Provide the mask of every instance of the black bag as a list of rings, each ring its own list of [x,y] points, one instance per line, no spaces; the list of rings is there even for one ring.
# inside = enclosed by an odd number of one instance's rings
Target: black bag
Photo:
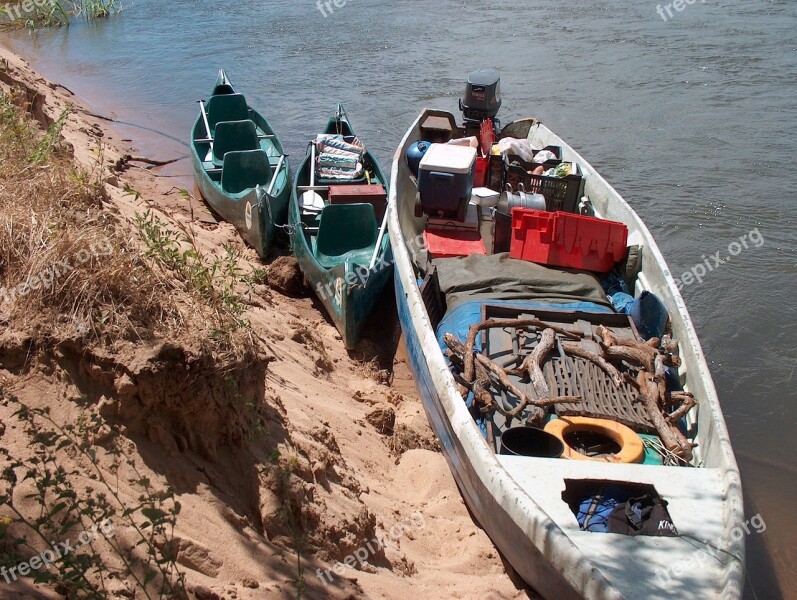
[[[625,502],[616,506],[609,517],[608,526],[608,532],[634,536],[638,535],[661,536],[679,536],[667,509],[667,502],[659,497],[655,497],[650,494],[646,494],[635,498],[630,498]]]

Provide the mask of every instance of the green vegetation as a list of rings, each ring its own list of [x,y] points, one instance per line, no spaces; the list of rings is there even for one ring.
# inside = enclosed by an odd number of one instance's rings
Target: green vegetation
[[[126,339],[139,340],[182,329],[190,315],[184,315],[173,299],[168,278],[165,274],[156,275],[138,249],[119,233],[117,219],[101,208],[105,195],[100,175],[102,155],[98,153],[95,171],[85,171],[77,168],[67,147],[62,145],[60,133],[70,114],[67,109],[44,133],[28,111],[30,107],[25,93],[0,94],[0,220],[14,225],[0,229],[0,287],[4,290],[2,311],[22,328],[38,326],[50,331],[59,323],[71,323],[85,341]]]
[[[0,11],[8,27],[24,27],[30,29],[63,26],[68,26],[72,18],[83,18],[87,20],[93,20],[106,18],[122,10],[121,0],[26,0],[21,2],[4,6]]]
[[[242,250],[234,244],[225,244],[219,253],[201,250],[191,226],[169,226],[150,211],[135,216],[133,225],[140,241],[130,238],[127,227],[102,206],[106,196],[102,184],[102,151],[97,152],[97,167],[86,171],[77,168],[66,146],[61,145],[61,131],[70,114],[67,109],[43,132],[27,111],[29,107],[24,94],[0,95],[0,206],[0,219],[15,226],[0,229],[0,289],[5,289],[3,312],[20,324],[42,324],[47,330],[57,323],[72,323],[86,342],[147,339],[191,333],[207,350],[218,351],[230,358],[241,357],[252,347],[251,330],[243,314],[247,307],[242,296],[255,284],[262,273],[244,273],[239,264]],[[127,187],[127,193],[139,198],[138,191]]]
[[[150,600],[166,598],[179,600],[187,598],[184,579],[176,563],[177,549],[173,531],[181,506],[170,489],[157,489],[150,480],[139,472],[135,459],[126,454],[115,432],[106,444],[110,466],[100,467],[97,449],[87,440],[104,425],[98,416],[85,413],[76,425],[59,426],[49,415],[49,410],[34,410],[22,404],[13,396],[5,400],[18,407],[15,413],[36,450],[32,457],[22,460],[9,456],[3,475],[0,503],[8,508],[13,516],[0,521],[0,568],[11,570],[24,563],[34,566],[36,556],[56,557],[48,564],[31,572],[34,583],[51,585],[69,599],[104,599],[110,597],[109,585],[115,580],[125,581],[135,589],[134,597]],[[74,486],[76,472],[69,466],[75,461],[88,466],[91,484],[81,489]],[[120,478],[139,493],[135,506],[126,505],[120,494]]]
[[[213,310],[215,323],[211,336],[218,341],[227,341],[231,333],[239,329],[249,329],[249,322],[241,317],[247,307],[235,290],[239,284],[248,284],[247,279],[238,265],[242,251],[231,243],[222,244],[223,256],[207,256],[199,248],[192,229],[186,228],[179,232],[168,228],[167,224],[156,218],[149,210],[143,214],[136,214],[135,221],[140,236],[146,246],[145,256],[168,272],[188,291]]]

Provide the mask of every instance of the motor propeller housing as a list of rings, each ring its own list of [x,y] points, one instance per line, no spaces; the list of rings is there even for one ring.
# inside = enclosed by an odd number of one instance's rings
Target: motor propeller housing
[[[490,68],[486,68],[472,72],[468,77],[464,99],[460,99],[460,109],[463,113],[464,119],[481,122],[488,118],[493,119],[501,108],[500,76],[497,70]]]

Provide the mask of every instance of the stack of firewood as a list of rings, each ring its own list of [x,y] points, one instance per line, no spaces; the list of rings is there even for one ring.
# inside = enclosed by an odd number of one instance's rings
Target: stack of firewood
[[[527,422],[533,426],[541,426],[546,416],[546,409],[553,404],[580,402],[581,396],[552,396],[541,366],[556,346],[557,335],[571,341],[562,343],[561,347],[565,354],[592,362],[605,372],[617,388],[627,382],[639,392],[636,401],[643,403],[648,418],[657,431],[666,449],[684,461],[691,461],[693,446],[676,426],[677,421],[697,404],[695,398],[689,393],[668,391],[664,368],[680,366],[677,342],[665,335],[663,339],[653,338],[645,342],[632,339],[619,339],[606,327],[600,326],[594,331],[601,350],[600,354],[587,350],[576,342],[584,336],[535,319],[490,320],[470,326],[469,334],[465,344],[448,332],[443,339],[449,349],[446,354],[453,363],[460,366],[461,373],[457,378],[461,395],[465,398],[472,392],[481,413],[496,411],[509,419],[519,417],[524,411],[528,411]],[[473,350],[478,333],[491,328],[535,329],[540,331],[539,342],[518,368],[504,369],[486,356]],[[509,411],[493,398],[502,388],[519,399],[519,403]],[[527,394],[510,379],[511,375],[528,377],[534,390],[534,398]]]

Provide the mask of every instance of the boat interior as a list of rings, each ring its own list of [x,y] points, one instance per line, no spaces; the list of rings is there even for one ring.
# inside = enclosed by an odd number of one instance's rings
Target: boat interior
[[[275,135],[263,117],[249,107],[243,94],[236,93],[229,83],[217,85],[207,103],[200,102],[200,115],[193,130],[193,142],[204,169],[211,181],[229,196],[242,195],[259,186],[265,188],[274,182],[275,189],[282,189],[286,183],[287,167],[281,150],[275,142]]]
[[[297,172],[295,191],[302,231],[308,247],[319,265],[326,270],[344,264],[369,266],[380,241],[379,231],[387,206],[386,181],[375,160],[355,135],[340,109],[324,131],[308,145],[308,154]]]
[[[427,314],[463,399],[487,445],[519,484],[543,490],[546,474],[565,481],[561,495],[555,491],[544,506],[557,523],[583,531],[609,531],[607,519],[591,519],[589,511],[625,503],[642,496],[663,508],[672,531],[655,531],[647,535],[674,535],[665,497],[671,501],[673,518],[686,529],[695,518],[680,501],[698,493],[706,474],[698,453],[697,399],[686,390],[667,309],[654,293],[633,294],[641,271],[636,234],[629,236],[625,225],[603,218],[585,195],[582,166],[573,162],[564,173],[555,170],[571,156],[557,145],[534,144],[535,119],[517,121],[500,130],[491,118],[457,124],[451,113],[427,109],[405,144],[400,168],[399,219]],[[432,148],[440,144],[472,148],[476,161],[460,189],[457,161],[426,160]],[[540,157],[539,165],[498,150],[504,138],[532,141],[531,153]],[[433,184],[424,169],[430,164],[449,178]],[[600,483],[601,495],[584,482]],[[418,144],[426,153],[417,161]],[[676,477],[682,487],[671,485]]]

